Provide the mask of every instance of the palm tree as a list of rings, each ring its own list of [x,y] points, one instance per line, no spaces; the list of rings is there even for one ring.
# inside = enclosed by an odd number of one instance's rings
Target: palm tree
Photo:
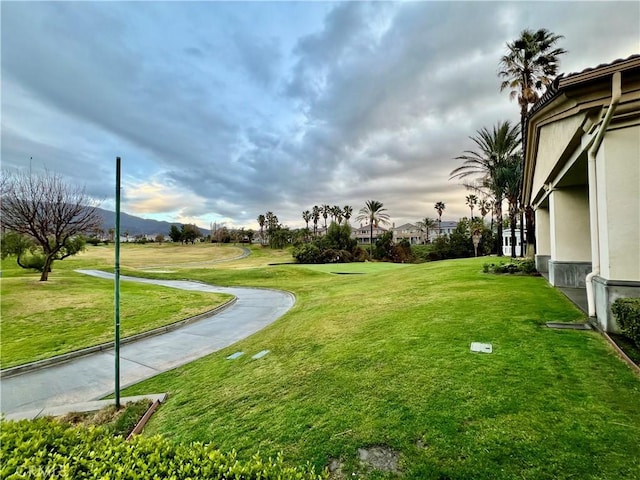
[[[418,222],[417,221],[417,225],[421,230],[421,231],[425,233],[426,239],[426,243],[429,243],[429,232],[434,226],[435,228],[436,223],[433,219],[426,217],[425,218]]]
[[[495,210],[498,228],[497,236],[499,240],[498,245],[498,255],[502,256],[502,204],[505,192],[505,187],[502,177],[497,175],[498,169],[510,162],[520,146],[520,140],[517,126],[512,126],[509,121],[500,122],[490,131],[485,127],[477,131],[477,135],[469,138],[478,146],[478,151],[465,151],[463,155],[455,158],[459,160],[464,160],[463,164],[451,172],[450,178],[464,179],[471,176],[476,176],[480,184],[464,184],[469,188],[475,189],[480,192],[487,191],[491,192],[495,202]]]
[[[351,206],[347,205],[345,205],[343,209],[343,215],[345,219],[346,223],[349,223],[349,219],[351,218],[353,212],[353,208]]]
[[[312,213],[308,210],[302,212],[302,217],[306,224],[306,230],[305,237],[308,241],[308,236],[309,228],[308,224],[312,217],[311,214]]]
[[[486,198],[484,198],[479,201],[479,205],[480,213],[484,224],[484,220],[486,216],[491,210],[491,202]]]
[[[314,225],[314,236],[318,235],[317,234],[317,226],[320,216],[320,209],[316,204],[312,209],[312,217]]]
[[[516,98],[520,106],[521,124],[521,133],[524,137],[524,121],[530,105],[534,104],[546,88],[554,79],[557,74],[559,63],[558,57],[567,51],[561,48],[554,48],[556,43],[564,36],[556,35],[545,29],[540,29],[535,32],[526,28],[521,33],[519,38],[507,44],[508,53],[501,58],[499,75],[503,80],[499,90],[510,89],[510,99]]]
[[[334,206],[330,208],[331,214],[332,216],[338,224],[341,224],[343,213],[342,208],[338,206]]]
[[[511,257],[516,258],[516,236],[515,232],[517,224],[517,218],[522,176],[522,165],[521,151],[517,154],[515,154],[500,166],[497,172],[498,182],[504,186],[504,195],[508,202],[509,218],[510,223],[511,251]],[[521,241],[521,254],[524,246]]]
[[[446,207],[445,203],[443,202],[437,202],[434,206],[438,213],[439,219],[438,218],[439,232],[439,236],[441,236],[441,220],[442,214]]]
[[[471,194],[466,196],[466,203],[470,208],[471,214],[470,218],[472,222],[474,218],[473,215],[474,206],[478,204],[478,198],[475,194]]]
[[[365,207],[361,208],[357,217],[356,218],[357,221],[368,221],[370,225],[370,256],[372,256],[373,234],[373,230],[374,224],[377,228],[380,223],[385,224],[389,224],[389,215],[385,212],[386,210],[381,202],[374,200],[370,200],[365,202]]]
[[[540,29],[535,32],[531,30],[526,29],[521,32],[520,37],[507,45],[507,54],[501,58],[498,76],[503,79],[500,90],[510,89],[510,99],[516,98],[520,107],[520,126],[524,153],[525,130],[525,121],[529,106],[535,103],[557,75],[559,64],[559,56],[567,52],[563,49],[556,47],[556,43],[564,37],[560,35],[556,35],[545,29]],[[535,243],[535,226],[531,208],[527,205],[527,244],[533,247]],[[521,228],[520,232],[521,242],[524,246],[523,208],[520,217]],[[523,250],[520,255],[524,255]]]
[[[325,232],[326,234],[327,224],[327,218],[331,211],[331,207],[330,206],[325,204],[321,208],[322,216],[324,219]]]
[[[266,219],[264,215],[260,214],[257,218],[257,221],[260,227],[260,232],[261,242],[264,246],[264,237],[263,232],[266,221]]]

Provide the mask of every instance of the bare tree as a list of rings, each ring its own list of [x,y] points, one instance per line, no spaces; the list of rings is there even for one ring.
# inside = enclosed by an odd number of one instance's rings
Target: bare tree
[[[42,250],[44,261],[40,281],[47,281],[53,260],[64,258],[64,251],[73,238],[101,227],[102,219],[96,209],[97,203],[86,195],[83,188],[66,184],[59,175],[46,171],[42,173],[17,171],[13,172],[2,172],[1,191],[0,220],[3,231],[8,230],[31,238]]]

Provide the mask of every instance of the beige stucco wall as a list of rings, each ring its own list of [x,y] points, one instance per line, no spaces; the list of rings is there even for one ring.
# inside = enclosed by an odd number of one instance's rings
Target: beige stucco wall
[[[591,262],[588,190],[586,185],[579,187],[563,188],[553,190],[549,198],[551,253],[551,260],[556,261],[579,262]]]
[[[625,128],[607,132],[596,159],[598,191],[599,230],[601,274],[604,278],[615,280],[640,281],[640,124]]]
[[[548,208],[540,207],[535,212],[536,242],[536,254],[541,255],[551,255],[550,226],[550,217]]]
[[[583,125],[585,114],[579,114],[574,116],[561,120],[552,123],[541,127],[536,160],[536,165],[533,180],[532,199],[542,189],[543,185],[563,153],[578,130]]]

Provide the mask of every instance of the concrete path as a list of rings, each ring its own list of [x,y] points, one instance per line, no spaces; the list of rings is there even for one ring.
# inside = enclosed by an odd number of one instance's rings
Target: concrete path
[[[228,346],[260,330],[284,314],[293,306],[295,299],[292,294],[282,291],[252,288],[218,287],[197,282],[147,279],[121,276],[121,281],[132,281],[164,286],[177,289],[231,294],[237,297],[235,304],[219,313],[176,330],[123,345],[120,349],[120,379],[121,389],[204,356]],[[33,417],[33,411],[62,405],[99,399],[114,392],[114,350],[105,350],[59,364],[5,378],[0,379],[0,410],[6,414],[30,411],[29,416]],[[106,279],[113,279],[113,274],[92,270],[78,270],[82,273]]]

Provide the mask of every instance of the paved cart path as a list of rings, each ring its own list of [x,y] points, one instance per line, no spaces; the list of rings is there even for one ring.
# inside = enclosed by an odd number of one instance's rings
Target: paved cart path
[[[295,299],[291,293],[275,290],[252,288],[220,287],[189,281],[160,280],[121,276],[121,281],[146,283],[184,290],[232,294],[238,299],[233,305],[216,314],[172,331],[126,344],[120,346],[120,383],[122,388],[197,359],[228,346],[260,330],[280,317],[294,305]],[[80,357],[62,363],[0,379],[0,410],[6,414],[29,411],[31,418],[35,410],[97,399],[114,392],[114,350],[110,349]],[[107,279],[114,279],[113,274],[95,270],[77,270],[81,273]]]

